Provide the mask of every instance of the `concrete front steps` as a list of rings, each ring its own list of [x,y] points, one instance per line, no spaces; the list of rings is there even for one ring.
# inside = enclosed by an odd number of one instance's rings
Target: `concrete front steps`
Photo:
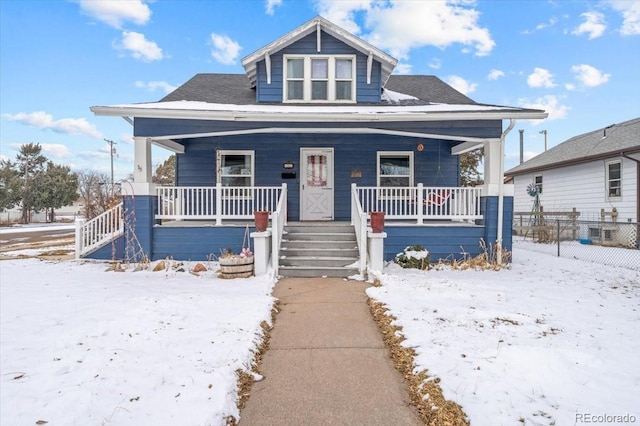
[[[354,228],[347,222],[290,222],[286,227],[281,246],[279,265],[279,275],[286,277],[347,277],[359,273],[359,256]]]

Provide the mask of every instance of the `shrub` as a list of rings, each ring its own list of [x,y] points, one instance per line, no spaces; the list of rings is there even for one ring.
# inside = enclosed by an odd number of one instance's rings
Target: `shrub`
[[[430,262],[429,255],[429,251],[418,245],[406,247],[402,253],[398,253],[395,258],[394,261],[403,268],[411,268],[423,270],[428,269]]]

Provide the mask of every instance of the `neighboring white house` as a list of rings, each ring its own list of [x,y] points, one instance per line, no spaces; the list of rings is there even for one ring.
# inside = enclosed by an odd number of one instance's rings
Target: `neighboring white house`
[[[537,156],[507,171],[505,175],[512,178],[515,186],[514,205],[514,212],[531,212],[534,200],[527,192],[527,186],[534,183],[540,188],[540,203],[546,211],[566,211],[575,208],[580,214],[580,219],[597,220],[602,208],[611,213],[614,207],[618,213],[617,222],[640,222],[640,117],[573,137]]]

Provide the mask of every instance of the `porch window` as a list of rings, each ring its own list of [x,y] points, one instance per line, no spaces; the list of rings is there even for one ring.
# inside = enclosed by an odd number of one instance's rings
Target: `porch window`
[[[254,186],[254,151],[221,150],[217,152],[217,161],[218,165],[217,182],[222,184],[225,187],[250,187]]]
[[[340,102],[351,103],[355,102],[355,73],[356,59],[354,55],[342,55],[334,56],[312,55],[305,56],[291,55],[284,55],[284,71],[283,98],[284,102]]]
[[[382,187],[406,187],[413,186],[413,176],[414,172],[413,159],[413,152],[378,152],[377,161],[377,186]]]
[[[622,162],[618,161],[606,163],[607,194],[607,198],[614,198],[621,197],[621,184],[622,180],[621,169],[621,163]]]

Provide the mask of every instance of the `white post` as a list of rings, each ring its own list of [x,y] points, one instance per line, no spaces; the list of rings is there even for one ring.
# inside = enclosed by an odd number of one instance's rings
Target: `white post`
[[[382,272],[384,267],[384,240],[387,236],[386,232],[377,233],[369,232],[367,234],[368,238],[369,252],[369,269],[373,271]]]
[[[271,254],[271,231],[267,230],[262,232],[253,232],[249,235],[253,238],[254,252],[254,273],[256,276],[265,274],[268,269],[269,261]]]
[[[134,172],[133,174],[134,180],[131,186],[132,191],[137,195],[155,195],[155,186],[152,182],[152,165],[151,142],[151,138],[141,137],[134,137]]]
[[[81,256],[82,243],[83,239],[83,227],[85,223],[85,219],[77,218],[75,221],[75,260],[79,260]]]
[[[418,191],[416,203],[417,203],[416,207],[417,211],[417,224],[422,226],[424,217],[423,218],[424,206],[424,198],[423,185],[422,183],[418,183],[417,187],[417,191]]]
[[[216,226],[218,226],[222,225],[222,185],[219,181],[216,185],[216,210],[215,214],[216,220]]]

